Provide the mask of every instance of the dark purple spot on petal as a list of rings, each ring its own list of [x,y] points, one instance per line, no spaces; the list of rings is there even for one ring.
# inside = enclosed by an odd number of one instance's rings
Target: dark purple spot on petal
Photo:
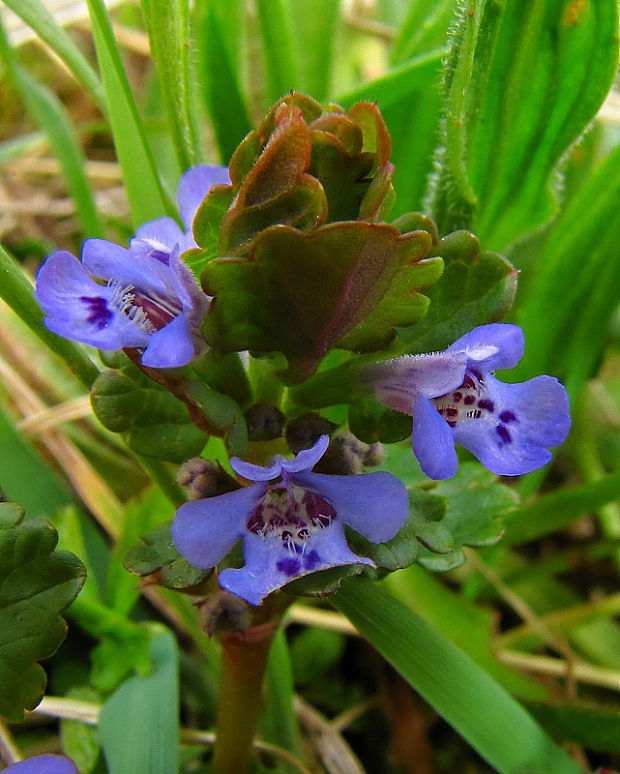
[[[517,421],[516,415],[512,412],[507,410],[502,412],[499,416],[500,420],[505,423],[509,423],[512,422]]]
[[[454,402],[455,403],[459,403],[463,396],[461,392],[457,391],[452,394],[452,398]]]
[[[79,299],[86,304],[90,313],[87,318],[87,322],[95,325],[97,328],[102,329],[106,327],[113,316],[112,310],[108,309],[106,299],[99,297],[91,297],[83,296]]]
[[[464,404],[466,405],[470,405],[474,403],[476,399],[477,398],[473,395],[466,395],[464,399]]]
[[[327,526],[331,521],[331,519],[336,517],[336,513],[332,505],[326,500],[315,493],[309,491],[305,491],[302,500],[302,505],[305,509],[308,516],[312,523],[318,523],[322,526]]]
[[[494,411],[494,403],[490,400],[486,399],[478,400],[478,408],[488,411],[492,414]]]
[[[453,428],[457,426],[457,422],[452,420],[447,420],[447,424],[451,427]]]
[[[321,559],[316,550],[313,550],[307,554],[304,559],[304,566],[306,570],[313,570],[321,563]]]
[[[473,379],[468,375],[466,375],[463,380],[462,387],[469,389],[475,388],[477,386],[476,385]]]
[[[263,516],[263,506],[261,503],[251,516],[247,523],[247,527],[250,532],[256,533],[263,532],[265,528],[266,524],[265,520]]]
[[[288,559],[279,560],[276,565],[277,570],[282,573],[290,577],[294,576],[299,574],[300,568],[300,563],[297,559],[287,558]]]
[[[496,431],[503,443],[511,443],[512,439],[510,434],[507,428],[504,425],[500,424],[496,426]]]
[[[458,410],[454,408],[445,408],[444,411],[446,417],[454,418],[454,417],[458,416]],[[440,413],[442,413],[441,410]]]

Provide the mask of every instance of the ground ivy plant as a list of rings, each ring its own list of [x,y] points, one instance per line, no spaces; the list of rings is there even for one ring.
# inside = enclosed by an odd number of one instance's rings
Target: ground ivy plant
[[[91,680],[107,701],[98,719],[111,773],[120,774],[126,764],[112,740],[128,733],[121,720],[127,702],[154,729],[165,715],[168,732],[157,774],[177,768],[177,650],[167,629],[126,618],[142,591],[216,661],[220,684],[212,774],[249,771],[265,672],[278,653],[288,610],[300,598],[328,598],[472,743],[500,772],[576,774],[577,766],[487,674],[387,593],[396,572],[417,566],[432,573],[458,569],[469,547],[494,546],[504,537],[503,516],[514,513],[519,498],[510,478],[545,469],[570,431],[569,396],[556,377],[527,370],[527,342],[521,326],[505,320],[515,303],[520,273],[502,250],[549,221],[558,195],[551,183],[559,158],[589,120],[611,80],[614,43],[598,30],[618,20],[610,2],[589,16],[584,2],[564,7],[554,50],[565,65],[600,38],[604,52],[591,63],[599,84],[586,101],[565,99],[564,109],[535,110],[520,57],[528,47],[518,2],[460,3],[449,50],[427,55],[420,68],[445,56],[438,146],[422,211],[406,211],[415,185],[387,126],[409,65],[387,84],[386,116],[364,93],[334,103],[280,87],[275,68],[267,72],[275,101],[252,127],[244,110],[223,111],[213,125],[223,164],[202,164],[190,96],[187,3],[143,2],[168,114],[178,113],[173,133],[180,175],[173,205],[145,139],[102,2],[90,0],[94,40],[102,67],[102,85],[60,34],[49,43],[69,52],[75,69],[109,114],[134,220],[132,236],[120,245],[101,237],[98,225],[82,244],[79,257],[64,249],[54,251],[39,266],[33,291],[8,261],[5,296],[89,388],[91,405],[100,424],[144,464],[155,485],[114,524],[113,566],[126,567],[122,580],[89,581],[75,608],[87,632],[99,639]],[[56,551],[57,532],[44,520],[25,521],[19,506],[0,504],[0,715],[15,723],[40,702],[46,683],[39,661],[55,652],[66,634],[62,615],[86,581],[80,540],[67,528],[69,551]],[[459,692],[461,682],[500,710],[493,732],[468,726]],[[237,99],[216,12],[210,5],[202,20],[224,65],[212,99],[229,86],[231,105]],[[43,754],[8,766],[18,774],[74,774],[75,764],[63,756]],[[402,618],[446,672],[427,670],[421,656],[400,657],[413,641],[390,631],[390,616]],[[540,1],[522,13],[547,32],[560,6]],[[543,60],[533,59],[532,74],[543,94],[555,84]],[[496,83],[505,84],[514,101],[495,121]],[[538,169],[537,185],[519,186],[518,166],[530,163]],[[17,83],[27,83],[1,36],[0,48]],[[162,685],[172,699],[165,707],[153,698]],[[29,0],[25,13],[35,26],[37,3]],[[535,123],[543,139],[536,145],[527,132]],[[164,46],[160,26],[170,33],[170,46]],[[214,657],[208,637],[222,646]],[[430,110],[432,96],[417,94]],[[502,745],[513,729],[515,744]]]

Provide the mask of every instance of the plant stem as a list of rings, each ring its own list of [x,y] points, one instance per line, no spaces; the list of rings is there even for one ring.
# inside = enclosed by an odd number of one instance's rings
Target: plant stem
[[[277,623],[267,622],[242,632],[227,633],[221,634],[222,652],[220,692],[217,723],[217,738],[212,767],[213,774],[245,774],[248,768],[258,717],[263,677],[270,645],[277,630]]]

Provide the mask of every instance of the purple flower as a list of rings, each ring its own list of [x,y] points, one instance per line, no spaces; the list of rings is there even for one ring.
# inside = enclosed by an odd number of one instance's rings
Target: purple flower
[[[392,538],[405,522],[408,512],[408,499],[405,487],[397,478],[385,472],[348,476],[318,474],[309,472],[326,451],[330,439],[324,434],[310,449],[299,452],[291,461],[276,455],[266,468],[233,457],[230,464],[238,475],[256,483],[216,497],[186,503],[178,510],[171,529],[173,541],[180,553],[192,564],[205,569],[215,567],[239,540],[243,540],[245,565],[240,569],[224,569],[219,576],[220,586],[256,606],[270,593],[299,577],[332,567],[355,564],[374,565],[370,559],[352,553],[345,540],[344,525],[348,525],[372,542],[384,542]]]
[[[199,288],[192,274],[180,257],[181,252],[196,246],[190,231],[184,233],[172,218],[164,217],[141,226],[127,249],[102,239],[88,239],[82,246],[81,262],[67,251],[58,251],[49,256],[38,272],[35,295],[45,314],[44,324],[57,334],[106,350],[137,347],[143,349],[142,362],[145,366],[160,368],[178,367],[187,363],[205,347],[198,329],[208,307],[208,299]],[[211,186],[229,179],[226,168],[202,165],[186,172],[179,185],[178,200],[181,217],[186,228],[190,228],[195,212]]]
[[[377,398],[390,407],[413,416],[413,450],[425,474],[433,479],[446,479],[455,474],[458,463],[454,443],[467,448],[490,470],[499,475],[521,475],[541,467],[550,461],[552,456],[548,449],[563,443],[570,427],[567,393],[554,377],[540,376],[520,384],[505,384],[494,377],[494,370],[514,367],[522,358],[524,343],[522,330],[515,325],[499,324],[481,325],[460,338],[442,353],[402,357],[364,367],[361,377],[368,382]]]
[[[63,756],[52,754],[43,754],[11,765],[4,769],[5,774],[79,774],[76,766],[67,758]]]

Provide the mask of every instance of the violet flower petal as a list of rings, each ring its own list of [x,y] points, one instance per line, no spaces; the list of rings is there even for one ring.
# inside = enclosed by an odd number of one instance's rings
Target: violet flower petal
[[[240,538],[248,535],[245,525],[264,497],[267,488],[265,484],[259,483],[214,497],[185,503],[177,511],[171,529],[172,540],[180,554],[196,567],[207,569],[214,567],[226,556]]]
[[[184,234],[177,222],[172,217],[166,216],[148,222],[140,226],[137,230],[134,239],[130,240],[130,244],[136,239],[158,242],[170,249],[176,244],[181,242]]]
[[[468,449],[490,470],[498,475],[521,475],[532,471],[548,463],[553,458],[547,448],[557,446],[564,441],[570,427],[570,419],[566,391],[555,378],[544,375],[519,384],[506,384],[487,374],[484,380],[485,393],[484,400],[494,408],[492,412],[484,411],[480,417],[461,422],[454,429],[454,438],[456,442]]]
[[[150,335],[148,344],[141,358],[141,362],[145,366],[153,368],[173,368],[180,367],[188,363],[194,357],[195,347],[187,319],[180,313],[167,325]]]
[[[522,330],[516,325],[501,323],[493,323],[477,327],[454,342],[445,352],[450,353],[464,352],[468,359],[468,365],[485,370],[500,370],[514,367],[522,359],[524,348],[524,338]]]
[[[419,395],[415,400],[413,411],[413,428],[412,433],[413,451],[424,473],[430,478],[436,480],[442,480],[452,477],[459,466],[455,448],[455,439],[451,428],[438,412],[436,408],[428,398]]]
[[[372,384],[372,390],[376,399],[394,410],[411,415],[413,394],[418,393],[430,397],[442,395],[459,386],[463,380],[467,358],[462,352],[456,352],[448,355],[444,353],[421,355],[407,355],[386,361],[376,363],[362,368],[360,375],[362,382],[367,381]]]
[[[292,460],[281,460],[281,468],[290,474],[306,471],[310,471],[314,466],[323,456],[327,450],[330,440],[328,435],[326,434],[320,436],[312,447],[298,452]]]
[[[371,542],[380,543],[392,539],[405,522],[408,515],[408,498],[405,485],[396,477],[386,472],[376,472],[359,475],[346,476],[311,473],[297,473],[291,477],[294,483],[325,498],[334,507],[338,519],[343,521]]]
[[[106,240],[90,238],[83,243],[81,255],[82,264],[86,271],[97,278],[114,283],[120,286],[127,286],[138,287],[145,293],[166,296],[170,291],[170,271],[168,265],[160,260],[149,256],[134,254],[127,249]]]
[[[4,769],[4,774],[78,774],[78,770],[73,762],[67,758],[63,756],[52,754],[43,754],[11,765]]]
[[[292,581],[320,570],[353,564],[375,565],[369,558],[357,556],[349,549],[344,534],[342,522],[338,520],[327,527],[311,535],[305,542],[303,552],[292,550],[278,536],[264,537],[250,533],[246,534],[244,541],[245,566],[240,569],[225,569],[220,573],[219,580],[221,587],[255,605],[259,605],[267,595]]]
[[[232,468],[240,477],[257,482],[265,482],[279,477],[281,473],[281,460],[275,457],[269,466],[262,466],[250,463],[237,457],[233,457],[229,459]]]
[[[75,256],[65,251],[57,251],[48,257],[37,273],[35,296],[45,315],[44,325],[59,335],[105,350],[113,350],[125,347],[142,347],[147,345],[149,337],[134,321],[120,312],[118,305],[114,303],[115,289],[93,281]]]

